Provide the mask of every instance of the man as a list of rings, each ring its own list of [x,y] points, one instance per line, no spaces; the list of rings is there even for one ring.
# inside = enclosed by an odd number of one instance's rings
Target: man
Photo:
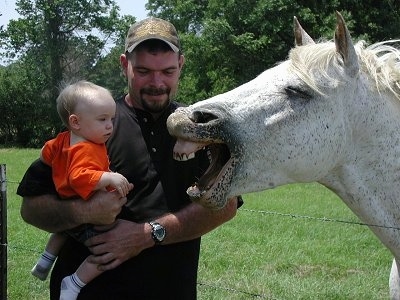
[[[121,55],[120,62],[127,80],[129,93],[118,100],[113,134],[107,144],[112,170],[124,175],[135,187],[126,198],[121,198],[115,193],[98,191],[89,201],[74,200],[66,201],[59,200],[55,194],[49,168],[37,161],[30,166],[17,191],[23,198],[21,214],[25,221],[39,228],[52,232],[64,231],[84,223],[101,224],[110,224],[117,218],[116,226],[112,230],[94,237],[86,242],[86,247],[70,238],[61,252],[52,273],[50,287],[51,299],[58,299],[61,279],[75,270],[87,255],[93,254],[91,262],[100,265],[105,272],[82,289],[78,299],[196,299],[197,271],[201,236],[234,217],[238,206],[238,198],[230,199],[226,207],[218,211],[208,210],[190,201],[185,191],[207,167],[207,152],[196,153],[196,158],[182,162],[173,161],[172,151],[175,141],[168,133],[165,120],[178,107],[177,103],[173,101],[184,61],[178,36],[173,25],[163,20],[151,17],[131,26],[128,32],[125,45],[125,53]]]

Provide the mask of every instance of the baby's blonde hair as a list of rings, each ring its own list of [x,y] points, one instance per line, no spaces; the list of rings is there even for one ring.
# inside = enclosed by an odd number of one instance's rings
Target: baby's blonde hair
[[[61,91],[59,95],[56,100],[57,104],[57,111],[64,125],[69,129],[69,118],[71,114],[75,113],[76,108],[78,103],[83,101],[88,102],[93,91],[100,92],[107,92],[112,98],[110,91],[105,88],[88,81],[81,80],[71,84],[64,83],[61,88]]]

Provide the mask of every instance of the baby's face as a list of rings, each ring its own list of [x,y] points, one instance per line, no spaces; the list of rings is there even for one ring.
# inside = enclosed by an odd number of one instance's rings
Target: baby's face
[[[88,140],[98,144],[105,143],[111,135],[113,130],[113,122],[116,110],[116,105],[114,100],[110,94],[106,92],[101,91],[97,92],[94,92],[88,100],[84,103],[79,103],[75,114],[78,116],[79,128],[77,134]]]

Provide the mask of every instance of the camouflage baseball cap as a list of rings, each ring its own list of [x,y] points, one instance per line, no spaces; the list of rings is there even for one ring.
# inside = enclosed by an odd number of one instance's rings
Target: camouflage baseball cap
[[[125,42],[125,51],[131,53],[141,42],[151,39],[158,39],[163,41],[169,45],[174,52],[179,52],[180,48],[180,42],[175,27],[169,22],[162,19],[157,18],[153,17],[149,17],[132,25],[129,29]]]

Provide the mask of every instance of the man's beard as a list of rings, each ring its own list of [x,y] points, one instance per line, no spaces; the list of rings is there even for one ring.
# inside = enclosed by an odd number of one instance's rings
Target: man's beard
[[[140,100],[142,105],[144,109],[152,113],[159,113],[163,111],[169,104],[171,100],[170,95],[170,89],[168,88],[159,88],[161,89],[153,88],[142,88],[140,92]],[[146,95],[152,96],[156,96],[165,95],[167,96],[166,100],[162,101],[163,102],[157,101],[148,101],[144,99]]]

